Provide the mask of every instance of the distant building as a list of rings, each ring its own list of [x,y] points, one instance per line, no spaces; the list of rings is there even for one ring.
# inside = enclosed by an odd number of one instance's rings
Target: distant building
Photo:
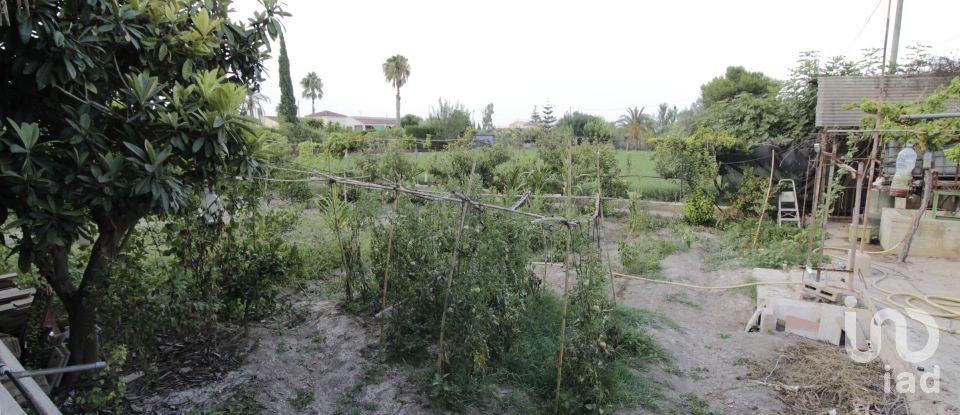
[[[325,110],[308,115],[302,118],[311,119],[317,119],[321,120],[326,124],[338,124],[342,127],[358,131],[386,129],[397,125],[397,121],[395,118],[379,117],[353,116],[349,116]]]
[[[535,127],[536,125],[527,121],[519,120],[513,122],[508,125],[508,128],[513,129],[525,129]]]
[[[493,145],[494,143],[494,139],[495,139],[494,135],[476,135],[473,137],[473,141],[480,144],[487,145]]]
[[[359,131],[377,130],[394,127],[397,123],[395,118],[379,117],[353,116],[349,116],[325,110],[311,114],[300,118],[305,119],[314,119],[321,120],[325,125],[330,124],[337,124],[344,128]],[[270,128],[275,128],[279,127],[279,119],[275,116],[262,116],[258,120],[262,126]]]

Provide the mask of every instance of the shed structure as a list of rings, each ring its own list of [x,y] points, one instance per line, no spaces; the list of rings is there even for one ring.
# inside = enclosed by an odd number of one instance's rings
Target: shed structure
[[[847,105],[857,103],[864,99],[877,100],[880,95],[882,82],[885,86],[885,102],[908,103],[918,102],[934,91],[937,87],[947,85],[960,73],[951,74],[921,75],[893,75],[882,77],[851,76],[831,77],[818,77],[816,116],[816,126],[830,128],[855,128],[861,126],[861,120],[866,114],[858,109],[843,109]],[[951,102],[949,110],[956,111],[958,107],[957,102]]]

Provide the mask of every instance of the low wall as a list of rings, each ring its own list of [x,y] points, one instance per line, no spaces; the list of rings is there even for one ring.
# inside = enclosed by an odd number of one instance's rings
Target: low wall
[[[960,221],[941,219],[933,219],[930,211],[924,214],[917,232],[913,240],[910,251],[910,256],[947,258],[960,259]],[[885,249],[889,249],[901,241],[909,230],[912,224],[915,210],[884,208],[881,213],[880,236],[880,244]]]

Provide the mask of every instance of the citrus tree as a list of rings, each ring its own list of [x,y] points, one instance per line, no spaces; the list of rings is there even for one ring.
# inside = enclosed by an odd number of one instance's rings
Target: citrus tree
[[[12,13],[12,25],[0,27],[0,115],[0,223],[4,223],[4,243],[18,255],[19,267],[25,272],[35,267],[62,302],[69,317],[71,360],[75,364],[95,361],[99,355],[95,331],[99,296],[109,290],[108,269],[126,237],[140,220],[151,214],[164,215],[179,210],[185,199],[226,175],[252,175],[259,166],[250,156],[254,149],[252,119],[239,114],[247,90],[257,91],[271,39],[280,32],[279,18],[286,15],[273,0],[262,0],[264,8],[243,24],[229,18],[229,1],[178,0],[174,1],[147,0],[124,2],[104,0],[73,1],[32,0],[30,9]],[[79,259],[75,246],[80,237],[93,242],[87,254]],[[13,0],[1,0],[13,11]]]

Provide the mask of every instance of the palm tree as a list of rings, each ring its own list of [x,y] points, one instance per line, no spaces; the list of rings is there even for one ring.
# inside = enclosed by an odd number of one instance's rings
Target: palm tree
[[[643,113],[645,107],[638,109],[635,107],[631,108],[627,108],[627,112],[620,117],[617,122],[618,126],[626,129],[631,139],[638,141],[651,131],[650,125],[652,120],[649,116]],[[629,149],[629,140],[628,142],[628,151]]]
[[[411,68],[407,58],[398,54],[387,59],[382,66],[386,81],[396,88],[396,111],[397,125],[399,126],[401,117],[400,114],[400,89],[407,81],[411,72]]]
[[[258,91],[248,91],[246,105],[246,112],[248,116],[260,119],[265,115],[265,111],[263,105],[270,102],[270,99],[265,95]]]
[[[323,98],[323,83],[316,73],[311,71],[302,79],[300,83],[303,90],[301,97],[311,99],[311,106],[312,110],[311,113],[315,113],[315,101]]]

